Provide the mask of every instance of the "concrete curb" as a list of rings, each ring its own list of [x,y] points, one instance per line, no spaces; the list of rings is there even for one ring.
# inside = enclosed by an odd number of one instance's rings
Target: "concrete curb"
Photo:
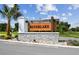
[[[7,40],[1,40],[0,38],[0,41],[6,42],[19,43],[27,44],[36,45],[45,46],[50,47],[54,47],[61,48],[59,47],[66,48],[79,48],[79,46],[68,46],[56,44],[47,44],[39,43],[27,42],[19,41]]]

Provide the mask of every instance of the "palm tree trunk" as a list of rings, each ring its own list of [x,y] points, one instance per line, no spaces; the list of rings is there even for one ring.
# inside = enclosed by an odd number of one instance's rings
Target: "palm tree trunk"
[[[10,36],[10,18],[8,18],[7,29],[7,35]]]
[[[53,32],[55,32],[55,23],[53,21]]]
[[[57,29],[57,23],[55,21],[55,33]]]

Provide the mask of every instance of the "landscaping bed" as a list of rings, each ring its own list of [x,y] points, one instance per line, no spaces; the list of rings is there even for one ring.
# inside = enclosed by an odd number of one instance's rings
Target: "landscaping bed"
[[[7,39],[7,37],[6,32],[0,32],[0,39]],[[17,32],[13,32],[9,38],[10,39],[15,38],[19,35],[18,34]]]

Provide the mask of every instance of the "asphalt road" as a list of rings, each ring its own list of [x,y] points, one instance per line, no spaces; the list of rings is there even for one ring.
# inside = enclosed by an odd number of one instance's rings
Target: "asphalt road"
[[[71,48],[57,47],[52,47],[44,46],[34,45],[22,43],[16,43],[6,42],[0,41],[0,55],[79,55],[79,48]]]

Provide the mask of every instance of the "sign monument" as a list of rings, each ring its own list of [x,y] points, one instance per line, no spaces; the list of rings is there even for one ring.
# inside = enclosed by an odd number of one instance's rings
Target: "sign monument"
[[[40,43],[53,44],[57,44],[58,43],[59,33],[57,32],[52,32],[53,28],[52,24],[50,22],[46,21],[42,22],[44,21],[39,22],[41,21],[34,22],[36,21],[31,22],[27,21],[28,22],[25,22],[25,18],[22,16],[18,18],[19,28],[19,33],[18,31],[19,35],[18,36],[19,40],[26,42],[33,42]]]

